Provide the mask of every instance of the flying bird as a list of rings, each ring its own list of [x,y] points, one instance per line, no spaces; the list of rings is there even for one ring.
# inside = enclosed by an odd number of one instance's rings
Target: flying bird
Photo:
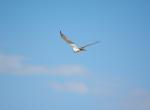
[[[81,47],[78,47],[75,43],[70,40],[60,31],[60,35],[63,40],[72,48],[75,53],[80,53],[82,51],[86,51],[85,48],[92,45],[99,43],[99,41],[98,41],[91,43],[88,44]]]

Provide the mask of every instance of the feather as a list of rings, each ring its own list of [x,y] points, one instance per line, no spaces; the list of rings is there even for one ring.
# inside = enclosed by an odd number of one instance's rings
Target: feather
[[[61,38],[67,43],[69,44],[73,44],[74,43],[70,40],[60,31]]]

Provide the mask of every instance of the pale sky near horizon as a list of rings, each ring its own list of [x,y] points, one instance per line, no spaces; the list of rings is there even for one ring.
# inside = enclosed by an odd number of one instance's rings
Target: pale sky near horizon
[[[0,110],[150,110],[150,1],[146,0],[65,0],[0,0]],[[88,47],[86,51],[78,55],[74,53],[71,49],[60,37],[59,32],[61,30],[69,38],[74,41],[77,45],[81,46],[94,41],[101,40],[99,44]]]

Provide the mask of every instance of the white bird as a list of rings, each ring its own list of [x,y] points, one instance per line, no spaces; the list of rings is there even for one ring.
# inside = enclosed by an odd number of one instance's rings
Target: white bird
[[[80,53],[81,51],[85,51],[85,48],[92,45],[99,43],[99,41],[94,42],[81,47],[79,47],[75,44],[73,44],[75,43],[70,40],[60,31],[60,35],[63,40],[68,44],[70,44],[68,45],[72,48],[75,53]]]

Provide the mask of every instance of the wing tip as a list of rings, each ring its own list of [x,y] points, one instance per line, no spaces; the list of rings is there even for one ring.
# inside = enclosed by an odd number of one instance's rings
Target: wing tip
[[[60,31],[60,35],[63,36],[63,34],[61,30]]]

